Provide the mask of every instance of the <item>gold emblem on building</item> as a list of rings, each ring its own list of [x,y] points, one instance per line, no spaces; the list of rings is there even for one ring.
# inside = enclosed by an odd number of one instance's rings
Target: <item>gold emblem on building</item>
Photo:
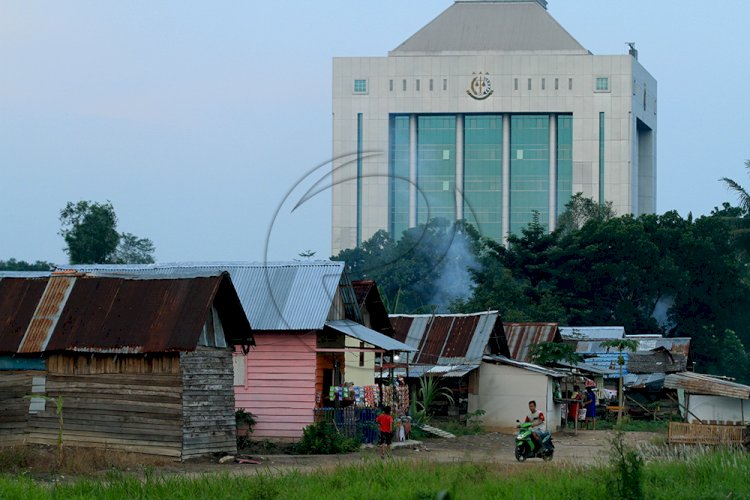
[[[469,89],[466,91],[469,96],[477,100],[482,100],[488,98],[493,92],[491,82],[487,73],[473,73],[474,76],[470,82]]]

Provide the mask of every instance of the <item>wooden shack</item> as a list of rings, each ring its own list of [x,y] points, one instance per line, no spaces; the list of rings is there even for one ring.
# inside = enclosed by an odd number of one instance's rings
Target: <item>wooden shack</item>
[[[76,273],[62,273],[40,278],[0,278],[0,407],[8,409],[0,414],[0,443],[55,444],[60,426],[56,412],[58,405],[62,408],[64,445],[94,447],[168,456],[182,460],[211,453],[236,451],[236,430],[231,346],[252,344],[251,329],[228,273],[180,278],[92,276]]]

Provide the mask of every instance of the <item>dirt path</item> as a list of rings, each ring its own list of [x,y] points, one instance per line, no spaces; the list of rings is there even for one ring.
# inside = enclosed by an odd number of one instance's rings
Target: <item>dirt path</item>
[[[475,462],[513,464],[524,466],[544,463],[540,460],[530,460],[523,464],[516,462],[513,452],[514,436],[496,433],[472,436],[461,436],[454,439],[424,439],[422,445],[411,449],[397,449],[393,451],[393,459],[403,461],[425,461],[445,463],[456,462]],[[257,465],[232,463],[218,464],[213,461],[189,462],[168,467],[164,472],[171,473],[193,475],[222,472],[235,474],[280,473],[293,470],[306,471],[334,468],[341,465],[351,465],[379,459],[378,450],[374,448],[367,448],[355,453],[340,455],[320,455],[310,456],[288,455],[258,455],[252,457],[262,463]],[[556,451],[552,464],[567,465],[577,464],[597,465],[607,461],[612,431],[579,431],[575,436],[572,432],[562,432],[554,435]],[[648,442],[661,435],[656,433],[632,432],[626,434],[628,443]]]

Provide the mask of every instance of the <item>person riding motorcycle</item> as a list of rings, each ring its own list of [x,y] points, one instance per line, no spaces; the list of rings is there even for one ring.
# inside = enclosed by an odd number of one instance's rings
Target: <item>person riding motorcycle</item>
[[[546,426],[544,414],[540,411],[537,411],[535,400],[531,400],[528,404],[530,413],[525,417],[525,422],[531,422],[533,431],[531,436],[534,443],[538,448],[543,446],[543,439],[546,435]]]

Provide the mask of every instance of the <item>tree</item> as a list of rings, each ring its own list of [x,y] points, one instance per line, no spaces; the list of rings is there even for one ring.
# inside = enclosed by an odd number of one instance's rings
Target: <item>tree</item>
[[[724,177],[719,180],[724,182],[728,189],[734,192],[738,195],[740,206],[745,212],[750,212],[750,195],[738,182],[726,177]],[[750,160],[745,160],[745,166],[750,174]]]
[[[577,364],[583,359],[576,351],[574,346],[570,344],[558,342],[542,342],[534,344],[530,347],[530,358],[535,364],[546,365],[553,364],[557,362],[566,362],[572,364]]]
[[[76,203],[68,202],[64,209],[60,211],[60,221],[62,225],[60,232],[67,245],[66,251],[71,264],[83,264],[106,263],[117,248],[120,236],[116,229],[117,218],[111,202],[103,203],[83,201]]]
[[[154,245],[149,239],[139,238],[130,233],[117,233],[117,217],[111,202],[102,203],[86,201],[80,201],[76,203],[68,202],[60,214],[61,229],[59,233],[64,239],[67,245],[65,250],[68,255],[71,264],[122,263],[149,263],[153,262]]]
[[[623,367],[625,363],[623,351],[628,350],[632,352],[636,351],[638,347],[638,341],[630,339],[611,339],[601,342],[600,347],[606,347],[609,352],[610,347],[616,349],[618,353],[619,379],[618,390],[618,417],[617,422],[618,426],[621,425],[623,404],[624,403],[623,384]]]
[[[448,309],[455,300],[468,297],[473,289],[471,270],[477,264],[477,254],[481,246],[479,234],[474,227],[459,221],[451,224],[443,219],[433,219],[427,223],[404,231],[397,242],[385,231],[379,231],[356,248],[344,250],[331,259],[345,261],[349,275],[354,279],[371,279],[377,282],[382,296],[390,313],[427,313]]]
[[[734,192],[738,197],[741,213],[735,215],[732,219],[734,226],[732,233],[738,245],[746,254],[750,254],[750,194],[738,182],[726,177],[720,179],[725,184],[729,190]],[[750,175],[750,160],[745,160],[745,166]],[[728,205],[729,204],[725,204],[725,209]]]
[[[558,218],[556,231],[563,235],[569,234],[582,228],[589,220],[605,221],[615,217],[615,213],[612,202],[608,201],[602,204],[595,201],[591,198],[585,198],[582,193],[577,193],[568,201],[563,212]]]
[[[54,264],[44,261],[38,261],[31,263],[21,260],[19,261],[13,258],[12,258],[7,261],[0,260],[0,270],[9,271],[48,271],[54,268]]]
[[[115,251],[109,259],[109,262],[116,264],[145,264],[154,263],[153,254],[155,250],[154,246],[151,240],[146,238],[140,238],[130,233],[122,233],[120,236],[120,241]]]

